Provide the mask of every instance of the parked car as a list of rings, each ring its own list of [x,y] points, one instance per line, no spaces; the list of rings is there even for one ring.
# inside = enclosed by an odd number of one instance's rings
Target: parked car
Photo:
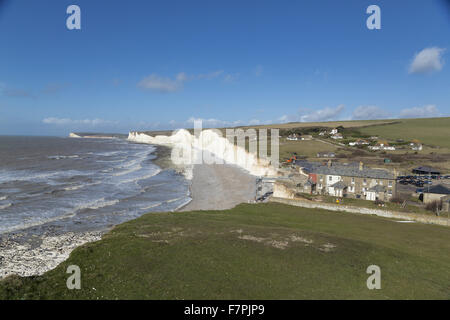
[[[419,187],[423,187],[424,186],[424,182],[420,181],[416,181],[415,184],[415,186]]]

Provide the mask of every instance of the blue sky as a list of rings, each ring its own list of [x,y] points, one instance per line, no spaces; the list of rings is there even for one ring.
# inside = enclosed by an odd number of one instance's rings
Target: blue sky
[[[205,126],[218,126],[284,122],[434,116],[450,116],[450,70],[448,65],[450,45],[450,13],[444,1],[419,0],[377,1],[352,0],[292,1],[217,0],[213,1],[179,0],[151,1],[136,0],[124,1],[78,0],[0,1],[0,134],[65,135],[72,131],[107,132],[164,129],[192,126],[192,119],[204,119]],[[376,3],[381,9],[381,30],[369,30],[366,26],[366,7]],[[81,30],[67,30],[67,6],[75,4],[81,8]]]

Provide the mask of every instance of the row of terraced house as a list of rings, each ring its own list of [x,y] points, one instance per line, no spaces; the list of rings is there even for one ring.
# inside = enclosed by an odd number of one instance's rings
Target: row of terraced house
[[[396,171],[392,172],[382,169],[367,168],[361,163],[340,164],[331,162],[331,160],[327,163],[311,162],[303,160],[298,160],[294,163],[298,166],[300,173],[308,176],[307,182],[301,186],[303,192],[314,194],[325,194],[338,197],[344,197],[357,198],[375,201],[378,200],[387,201],[396,194]]]

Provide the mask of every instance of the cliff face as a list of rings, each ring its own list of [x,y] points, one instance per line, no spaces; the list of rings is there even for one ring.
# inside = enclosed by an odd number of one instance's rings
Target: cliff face
[[[273,197],[289,199],[295,199],[295,192],[291,189],[290,189],[283,184],[275,182],[277,183],[274,184],[273,193]]]
[[[80,136],[74,133],[70,133],[69,136],[71,138],[82,138]]]
[[[191,165],[203,163],[210,164],[216,163],[220,164],[224,163],[237,165],[255,176],[265,176],[276,175],[277,169],[271,166],[269,161],[264,159],[258,159],[257,155],[248,152],[243,148],[233,144],[213,130],[203,130],[198,137],[192,135],[186,130],[180,130],[170,136],[151,136],[143,133],[133,132],[129,133],[128,140],[143,143],[169,145],[173,147],[171,160],[177,164]]]

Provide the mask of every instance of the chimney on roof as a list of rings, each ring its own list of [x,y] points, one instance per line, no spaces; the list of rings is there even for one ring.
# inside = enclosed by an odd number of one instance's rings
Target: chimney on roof
[[[363,169],[363,162],[360,161],[359,166],[359,170],[362,171]]]
[[[327,166],[330,168],[332,165],[332,164],[331,160],[328,160]]]

